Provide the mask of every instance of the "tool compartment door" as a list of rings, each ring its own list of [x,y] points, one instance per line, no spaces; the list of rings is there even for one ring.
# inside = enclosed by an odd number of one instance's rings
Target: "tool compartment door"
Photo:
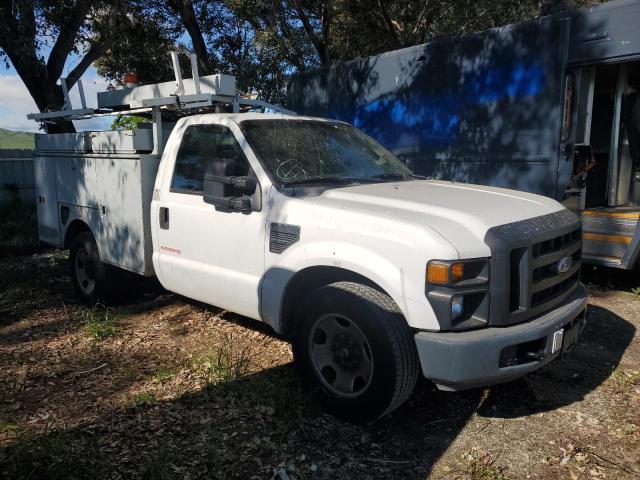
[[[57,204],[56,179],[55,164],[56,158],[51,158],[41,155],[36,154],[34,158],[34,169],[35,189],[37,210],[39,238],[41,242],[57,247],[62,247],[61,242],[62,242]]]

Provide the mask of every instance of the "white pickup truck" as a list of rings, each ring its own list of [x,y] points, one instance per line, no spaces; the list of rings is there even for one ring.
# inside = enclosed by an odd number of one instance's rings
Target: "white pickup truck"
[[[149,130],[39,136],[35,163],[41,240],[70,252],[71,275],[78,295],[90,303],[107,296],[113,267],[156,277],[167,290],[262,321],[291,340],[296,363],[304,380],[316,387],[330,409],[349,418],[373,419],[391,412],[409,397],[420,373],[443,389],[456,390],[510,381],[535,370],[572,348],[585,323],[587,293],[580,282],[581,226],[576,217],[554,200],[535,195],[496,188],[429,180],[415,176],[391,153],[351,125],[317,118],[259,113],[216,113],[184,117],[175,124],[161,157],[150,153]]]

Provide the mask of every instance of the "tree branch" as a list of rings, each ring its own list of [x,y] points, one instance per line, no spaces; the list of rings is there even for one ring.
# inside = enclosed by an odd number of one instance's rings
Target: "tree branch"
[[[66,61],[75,44],[78,33],[85,21],[90,7],[90,2],[87,0],[78,0],[75,5],[71,8],[71,15],[61,27],[60,32],[50,53],[47,65],[47,71],[50,78],[54,79],[58,79],[61,75]]]
[[[396,46],[401,47],[401,42],[393,22],[385,5],[382,0],[378,0],[378,7],[380,11],[382,17],[387,28],[391,35]]]
[[[181,17],[182,23],[190,36],[192,43],[198,62],[198,66],[202,74],[207,74],[209,71],[209,66],[210,62],[208,53],[202,32],[197,20],[192,0],[167,0],[168,5]]]
[[[310,22],[308,17],[303,8],[299,0],[292,0],[296,9],[299,18],[307,35],[314,46],[319,56],[321,65],[326,66],[330,64],[330,59],[327,47],[325,43],[319,39]]]
[[[117,18],[119,11],[119,0],[114,0],[112,4],[108,19],[107,32],[103,38],[99,38],[91,44],[90,48],[85,53],[80,62],[71,70],[67,76],[67,88],[71,89],[84,73],[90,65],[104,54],[111,46],[118,35],[117,24]]]
[[[67,88],[70,89],[74,86],[78,79],[80,79],[90,65],[104,54],[110,46],[110,42],[100,42],[92,45],[88,51],[87,51],[82,59],[71,71],[67,76]]]

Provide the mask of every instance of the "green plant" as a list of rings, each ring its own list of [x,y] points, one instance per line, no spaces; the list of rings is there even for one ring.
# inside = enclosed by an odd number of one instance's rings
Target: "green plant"
[[[635,294],[639,299],[640,297],[640,287],[635,287],[631,289],[631,292]]]
[[[224,336],[222,342],[216,346],[214,350],[206,354],[193,357],[193,365],[197,374],[206,384],[211,385],[239,379],[249,371],[250,361],[248,348],[244,346],[232,336]]]
[[[91,309],[86,309],[82,311],[82,316],[84,323],[84,329],[90,338],[97,341],[102,341],[117,334],[119,330],[116,323],[116,319],[109,308],[101,308],[99,305]]]
[[[615,387],[620,391],[624,391],[630,388],[635,386],[640,385],[640,371],[634,371],[630,370],[618,369],[612,374],[611,379]]]
[[[174,376],[174,372],[169,368],[165,367],[159,367],[154,373],[152,378],[156,381],[163,383],[169,379]]]
[[[146,392],[133,395],[132,400],[133,404],[137,407],[152,406],[156,404],[157,402],[153,394],[148,393]]]
[[[118,115],[114,120],[111,125],[111,130],[132,130],[139,127],[142,124],[151,122],[148,118],[132,115]]]
[[[463,456],[466,461],[466,466],[464,478],[471,480],[509,480],[509,477],[506,476],[503,468],[495,464],[495,460],[491,454],[483,450],[474,448],[471,452]]]

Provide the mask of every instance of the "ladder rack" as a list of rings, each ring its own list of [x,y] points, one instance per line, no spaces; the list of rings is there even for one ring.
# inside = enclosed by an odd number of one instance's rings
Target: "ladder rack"
[[[175,76],[175,82],[165,82],[97,92],[98,108],[87,108],[82,83],[78,80],[78,86],[82,108],[74,109],[69,98],[66,79],[62,78],[62,89],[65,102],[61,110],[27,114],[27,118],[41,122],[46,132],[48,125],[61,121],[83,120],[105,116],[150,114],[153,126],[154,146],[154,154],[162,154],[163,142],[162,112],[170,112],[179,117],[212,111],[218,113],[230,111],[236,113],[257,109],[269,110],[280,113],[293,115],[294,112],[258,99],[236,94],[235,76],[219,74],[199,77],[195,54],[190,54],[192,73],[192,78],[183,80],[179,65],[177,52],[170,52]]]

